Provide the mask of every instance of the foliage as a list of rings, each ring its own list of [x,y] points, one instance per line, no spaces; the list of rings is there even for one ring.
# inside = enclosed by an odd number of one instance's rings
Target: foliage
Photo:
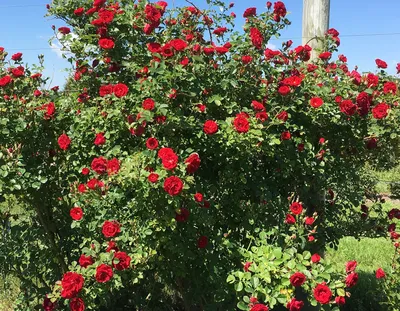
[[[350,232],[343,230],[343,218],[359,219],[360,210],[353,208],[363,203],[369,182],[361,173],[367,161],[375,160],[375,167],[393,156],[399,132],[397,121],[399,116],[397,82],[384,71],[362,75],[347,68],[346,58],[332,59],[339,42],[337,31],[332,29],[326,34],[324,49],[316,61],[309,63],[310,51],[308,46],[292,48],[289,41],[278,52],[265,48],[266,43],[288,24],[285,5],[279,1],[260,14],[250,8],[243,14],[247,17],[243,32],[234,31],[234,17],[223,2],[208,0],[209,8],[205,10],[192,6],[169,9],[163,1],[156,3],[124,1],[54,0],[48,14],[64,20],[69,27],[62,27],[54,32],[62,45],[71,52],[69,59],[75,70],[65,92],[43,89],[42,65],[28,69],[17,52],[8,59],[5,51],[1,51],[0,76],[0,177],[1,196],[18,198],[27,217],[18,222],[19,214],[3,213],[3,232],[12,243],[3,243],[1,260],[23,278],[22,287],[26,289],[19,310],[33,309],[39,296],[48,309],[94,310],[180,310],[232,310],[237,303],[234,288],[225,281],[229,274],[239,278],[238,266],[250,257],[258,268],[264,256],[281,268],[282,277],[274,280],[274,286],[288,290],[285,267],[294,264],[287,255],[295,255],[301,271],[308,272],[307,257]],[[251,236],[276,228],[276,236],[290,236],[290,224],[299,231],[299,241],[289,246],[285,240],[266,241]],[[324,304],[335,304],[322,284],[316,285],[329,268],[321,264],[305,290],[322,290]],[[354,227],[357,234],[386,225],[367,220]],[[266,250],[262,255],[255,249],[243,251],[250,242]],[[276,304],[260,287],[262,303]],[[298,222],[300,217],[309,219],[314,230]],[[281,249],[283,261],[269,255]],[[286,305],[279,293],[275,292],[277,302]],[[253,282],[245,273],[241,284]],[[384,69],[385,63],[376,61]],[[342,285],[331,289],[342,290]]]

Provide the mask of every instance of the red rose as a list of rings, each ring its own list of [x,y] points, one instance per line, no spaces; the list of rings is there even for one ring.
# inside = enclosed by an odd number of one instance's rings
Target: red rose
[[[247,55],[244,56],[243,55],[241,59],[243,64],[248,64],[252,62],[253,58],[251,56]]]
[[[350,288],[356,285],[356,284],[358,280],[358,274],[353,272],[351,273],[347,276],[345,281],[346,285],[346,287]]]
[[[52,311],[56,310],[57,305],[56,303],[52,303],[50,299],[47,297],[45,297],[43,303],[43,307],[44,311]]]
[[[161,148],[158,153],[158,157],[161,158],[162,162],[164,168],[168,170],[172,170],[176,168],[177,166],[178,161],[178,157],[175,153],[171,148]]]
[[[290,87],[289,87],[285,85],[281,86],[278,89],[278,93],[283,96],[285,96],[289,94],[291,90]]]
[[[147,4],[145,8],[145,15],[147,20],[153,23],[158,23],[161,18],[162,15],[160,10],[154,6],[150,4]]]
[[[79,184],[77,190],[78,188],[78,192],[83,193],[87,192],[86,191],[86,186],[83,184]]]
[[[124,270],[129,268],[130,267],[131,257],[129,256],[124,252],[116,252],[113,259],[113,267],[117,270]],[[118,261],[118,263],[115,262],[115,259],[119,260]]]
[[[285,111],[283,111],[279,113],[276,116],[276,118],[284,122],[286,122],[288,118],[288,113]]]
[[[69,148],[71,141],[69,137],[65,134],[63,134],[59,136],[58,141],[59,147],[63,150],[67,150]]]
[[[113,220],[114,221],[108,221],[108,220],[103,223],[102,230],[103,235],[107,238],[113,237],[120,233],[120,227],[119,223]]]
[[[83,254],[82,254],[79,259],[79,265],[84,268],[87,268],[88,266],[93,264],[94,262],[93,258],[90,256],[86,256]]]
[[[322,107],[323,101],[322,99],[318,97],[313,97],[315,98],[311,98],[310,101],[310,105],[314,108],[319,108],[321,105]]]
[[[16,53],[12,55],[11,59],[15,61],[19,61],[23,58],[22,57],[23,54],[19,52],[20,53]]]
[[[11,77],[7,75],[8,76],[5,76],[1,78],[0,79],[0,87],[4,87],[11,83],[12,81]]]
[[[146,142],[146,147],[151,150],[153,150],[157,148],[158,146],[158,140],[156,138],[152,137],[150,138],[148,138]]]
[[[274,3],[274,14],[280,17],[285,17],[285,16],[287,12],[286,8],[283,2],[279,1],[278,1]]]
[[[111,85],[104,85],[100,87],[99,91],[99,95],[102,97],[107,96],[105,95],[109,95],[113,93],[113,86]]]
[[[77,221],[81,220],[83,216],[83,212],[81,208],[79,207],[75,207],[70,210],[70,215],[73,220],[77,220]]]
[[[84,302],[82,298],[74,298],[70,300],[69,306],[71,311],[83,311],[85,310],[85,306]]]
[[[256,304],[249,310],[252,311],[269,311],[269,309],[266,305],[260,304]]]
[[[62,291],[61,289],[61,297],[65,298],[66,299],[70,299],[76,296],[81,290],[84,284],[84,279],[82,275],[78,273],[74,272],[68,272],[63,275],[61,282]]]
[[[66,35],[70,33],[71,32],[70,28],[66,27],[61,27],[59,28],[58,29],[58,30],[61,34]]]
[[[301,203],[297,202],[293,202],[290,207],[290,209],[292,213],[292,214],[297,215],[301,214],[303,210],[303,207]]]
[[[202,202],[203,200],[203,194],[199,193],[195,193],[197,194],[194,194],[194,198],[196,202]]]
[[[305,220],[305,224],[310,226],[313,225],[314,221],[315,221],[313,217],[306,217]]]
[[[290,282],[292,286],[298,287],[302,285],[303,285],[306,280],[306,276],[303,273],[299,272],[295,272],[290,278]]]
[[[281,140],[289,140],[291,139],[291,135],[289,131],[284,131],[281,135]]]
[[[332,293],[329,287],[324,283],[320,284],[317,284],[317,285],[314,290],[314,297],[319,303],[324,304],[328,304],[330,301],[332,294]]]
[[[104,283],[108,281],[112,278],[113,274],[112,266],[111,268],[110,266],[105,264],[101,264],[96,268],[96,272],[95,277],[97,282],[102,283]]]
[[[188,220],[190,213],[186,208],[180,208],[178,212],[176,212],[175,219],[178,222],[186,222]]]
[[[74,10],[74,14],[77,16],[82,16],[84,13],[85,9],[83,7],[79,7],[81,8],[78,8]]]
[[[49,119],[53,117],[55,113],[55,104],[53,102],[49,102],[51,103],[45,104],[43,106],[46,111],[44,115],[45,120],[46,119]]]
[[[94,171],[98,174],[104,174],[107,170],[107,161],[104,157],[100,157],[98,158],[94,158],[91,164],[91,167],[93,171]]]
[[[370,87],[375,87],[377,86],[379,82],[379,78],[378,76],[371,73],[368,73],[365,79],[366,79],[367,83],[367,86]]]
[[[114,174],[118,173],[118,172],[120,168],[120,161],[118,159],[114,158],[107,162],[107,172],[109,176]]]
[[[148,180],[152,183],[156,183],[158,181],[159,175],[155,173],[150,173],[148,177]]]
[[[215,121],[211,120],[208,120],[204,123],[203,130],[207,135],[210,135],[215,134],[218,130],[218,125]]]
[[[352,272],[356,269],[357,265],[357,261],[350,261],[346,263],[346,273],[348,273]]]
[[[106,49],[113,49],[115,45],[115,44],[113,39],[105,38],[101,38],[103,39],[100,39],[98,43],[101,48]]]
[[[114,18],[114,13],[112,11],[104,10],[99,12],[99,18],[102,22],[103,23],[107,24],[112,22]]]
[[[289,214],[286,215],[285,223],[290,224],[295,224],[296,222],[295,217],[293,215]]]
[[[245,272],[249,272],[249,269],[252,264],[252,262],[247,262],[243,265],[243,269]]]
[[[380,59],[376,59],[375,61],[378,68],[386,69],[388,65],[387,64],[386,62]]]
[[[253,27],[251,28],[250,29],[250,36],[253,46],[257,48],[257,49],[261,49],[264,39],[261,32],[257,29],[258,28]]]
[[[95,145],[101,145],[105,144],[106,140],[105,136],[104,138],[104,133],[100,133],[96,134],[96,136],[94,142]]]
[[[206,236],[202,236],[198,239],[197,244],[198,248],[202,248],[201,249],[206,247],[208,244],[208,238]]]
[[[264,111],[260,111],[262,112],[257,112],[255,116],[256,118],[262,122],[263,122],[267,121],[268,117],[268,114]]]
[[[14,68],[11,70],[12,74],[16,77],[19,77],[24,76],[24,67],[20,66],[18,68]],[[34,96],[37,97],[41,95],[42,94],[39,90],[35,90],[34,92]]]
[[[248,119],[244,116],[240,114],[236,116],[233,122],[235,128],[237,132],[242,133],[247,133],[249,129],[249,123]]]
[[[243,17],[246,18],[251,16],[255,16],[256,14],[256,8],[254,7],[249,7],[251,8],[247,8],[244,12]]]
[[[327,60],[331,58],[332,54],[333,53],[328,52],[324,52],[319,54],[319,58],[323,60]]]
[[[200,165],[201,161],[199,155],[196,153],[192,153],[185,161],[185,162],[187,165],[186,169],[187,173],[191,174],[195,173],[198,169]]]
[[[386,276],[386,275],[383,269],[382,268],[378,268],[376,272],[376,278],[378,279],[385,278]]]
[[[216,28],[213,32],[213,34],[217,35],[217,36],[221,35],[228,30],[227,29],[226,27],[218,27],[220,28]]]
[[[177,51],[182,51],[187,47],[187,43],[184,40],[180,39],[174,39],[169,42],[169,44]]]
[[[381,119],[385,118],[388,114],[388,112],[389,106],[385,103],[379,103],[373,108],[372,109],[372,114],[375,119]]]
[[[171,177],[167,177],[164,182],[164,189],[169,195],[174,196],[179,195],[182,191],[183,187],[183,183],[179,177],[175,176],[169,176]]]
[[[114,95],[119,98],[126,96],[129,90],[127,86],[126,85],[122,83],[119,83],[115,85],[114,84],[113,89]]]
[[[150,111],[154,109],[155,105],[155,103],[153,99],[149,98],[148,98],[144,100],[142,104],[143,109],[147,110],[151,110]]]
[[[336,298],[335,296],[335,303],[338,305],[344,305],[345,303],[345,297],[341,296],[337,296]]]
[[[300,311],[304,305],[304,303],[303,301],[299,301],[294,298],[292,298],[291,301],[289,301],[286,307],[289,311]]]
[[[319,254],[316,253],[311,256],[311,261],[314,263],[319,263],[321,258]]]
[[[357,96],[356,101],[358,107],[359,113],[362,116],[364,116],[368,114],[372,100],[370,95],[365,92],[362,92]]]
[[[383,87],[383,92],[386,94],[390,93],[395,94],[396,94],[397,90],[397,84],[394,82],[386,82]]]
[[[348,116],[353,116],[357,109],[357,106],[350,100],[344,100],[339,104],[340,110],[340,111],[347,115]]]

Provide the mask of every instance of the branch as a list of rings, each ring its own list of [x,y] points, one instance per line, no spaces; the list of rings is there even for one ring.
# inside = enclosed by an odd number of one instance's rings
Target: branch
[[[190,4],[198,10],[205,19],[205,21],[207,20],[208,16],[205,15],[202,10],[201,10],[192,2],[188,0],[185,0],[186,2]],[[212,42],[212,34],[210,26],[209,26],[207,22],[206,25],[207,26],[210,38],[210,45]]]

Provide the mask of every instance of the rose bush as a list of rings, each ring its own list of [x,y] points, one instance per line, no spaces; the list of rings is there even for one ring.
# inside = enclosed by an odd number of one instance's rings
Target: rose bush
[[[331,58],[339,43],[339,33],[333,29],[328,32],[319,59],[309,63],[311,48],[307,46],[292,47],[292,41],[285,42],[279,51],[266,48],[269,39],[289,24],[282,1],[268,4],[265,13],[250,7],[243,15],[246,19],[243,33],[234,31],[235,12],[221,1],[209,0],[210,9],[201,9],[193,5],[170,9],[166,2],[86,0],[53,0],[48,13],[67,23],[55,35],[71,53],[68,58],[75,68],[65,92],[43,89],[42,67],[30,69],[23,64],[23,55],[14,54],[9,61],[6,50],[0,53],[0,131],[0,194],[16,196],[29,212],[29,217],[17,223],[12,220],[19,215],[4,215],[9,243],[2,244],[3,258],[28,288],[21,300],[22,311],[39,300],[46,310],[125,310],[130,309],[151,310],[180,309],[191,310],[242,309],[265,310],[281,305],[290,310],[302,309],[306,304],[342,304],[344,287],[353,287],[357,277],[353,274],[335,283],[324,260],[311,255],[322,251],[326,243],[335,243],[346,231],[342,229],[343,217],[351,219],[360,215],[354,208],[364,201],[366,183],[361,172],[368,160],[391,155],[398,136],[397,82],[384,71],[362,74],[348,68],[346,57]],[[296,272],[306,277],[293,280],[296,288],[303,288],[310,296],[293,296],[290,278]],[[263,260],[271,261],[274,267],[273,290],[269,285],[268,268],[258,270]],[[257,293],[255,300],[247,296],[238,302],[232,285],[237,279],[236,292]],[[252,263],[246,272],[235,272],[248,257]],[[266,239],[272,227],[277,238]],[[377,224],[371,223],[369,229],[377,229]],[[248,250],[249,242],[258,246]]]

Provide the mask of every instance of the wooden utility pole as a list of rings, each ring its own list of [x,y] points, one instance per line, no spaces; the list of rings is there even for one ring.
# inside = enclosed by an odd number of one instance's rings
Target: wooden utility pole
[[[322,49],[321,42],[323,41],[315,39],[315,37],[323,37],[329,27],[330,7],[330,0],[303,0],[303,10],[302,33],[302,43],[303,45],[307,44],[313,48],[313,52],[311,58],[312,59],[316,58],[318,54],[315,49]]]

